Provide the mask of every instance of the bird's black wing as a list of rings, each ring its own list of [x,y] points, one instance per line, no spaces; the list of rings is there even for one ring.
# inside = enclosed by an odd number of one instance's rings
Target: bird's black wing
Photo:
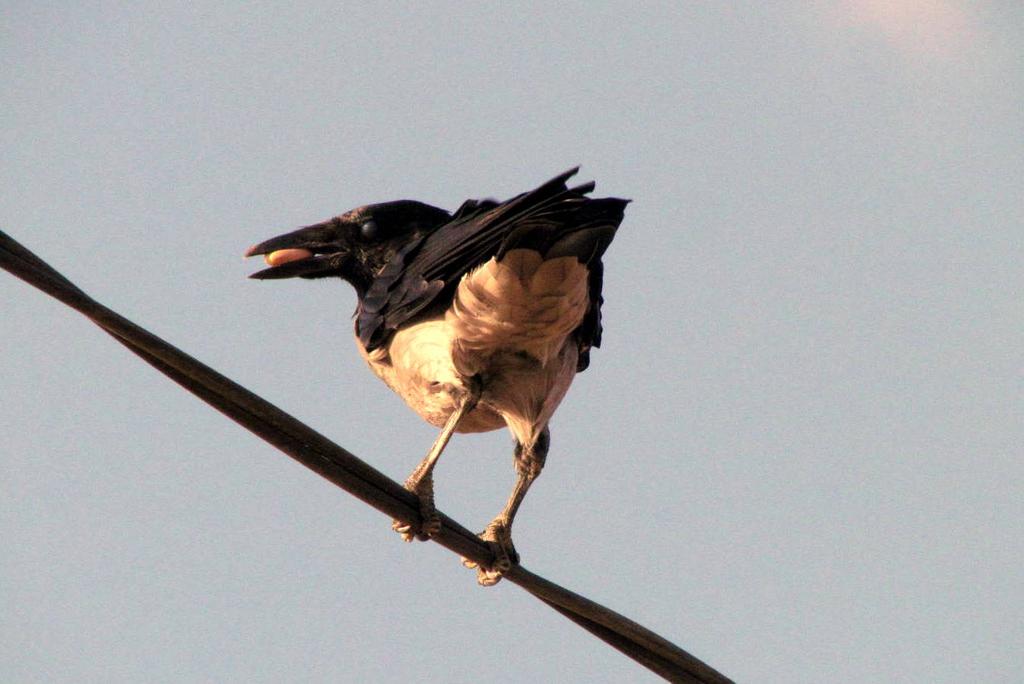
[[[463,204],[448,223],[401,250],[377,276],[361,300],[356,315],[357,336],[368,352],[383,345],[398,328],[437,304],[447,304],[461,278],[472,269],[515,248],[534,249],[549,258],[573,255],[588,266],[590,274],[590,307],[576,333],[581,353],[581,365],[585,368],[588,349],[600,343],[601,258],[622,219],[627,200],[612,198],[592,199],[586,196],[594,187],[593,182],[569,189],[565,182],[579,169],[571,169],[533,190],[501,203],[490,200],[471,200]]]

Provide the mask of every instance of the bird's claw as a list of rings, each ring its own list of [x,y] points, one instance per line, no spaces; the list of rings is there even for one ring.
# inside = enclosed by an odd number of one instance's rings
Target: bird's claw
[[[439,532],[442,526],[441,520],[435,508],[432,477],[428,476],[421,479],[417,479],[413,477],[406,481],[405,488],[417,496],[419,503],[421,521],[419,524],[406,522],[401,520],[393,520],[392,529],[399,534],[406,543],[415,540],[426,541]]]
[[[519,563],[519,556],[512,542],[510,529],[503,519],[497,518],[478,536],[491,548],[495,558],[494,563],[489,566],[484,566],[466,558],[462,558],[463,565],[468,568],[477,570],[477,582],[482,586],[493,586],[501,580],[503,574]]]
[[[400,535],[405,542],[411,542],[415,540],[424,541],[428,540],[440,531],[441,527],[441,519],[436,513],[424,518],[423,524],[418,525],[395,519],[392,525],[392,529]]]

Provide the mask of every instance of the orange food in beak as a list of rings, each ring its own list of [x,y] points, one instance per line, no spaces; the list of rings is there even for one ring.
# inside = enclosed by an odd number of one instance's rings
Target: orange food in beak
[[[290,262],[305,259],[313,256],[313,252],[309,250],[300,248],[289,248],[274,251],[264,256],[265,263],[273,267],[281,265]]]

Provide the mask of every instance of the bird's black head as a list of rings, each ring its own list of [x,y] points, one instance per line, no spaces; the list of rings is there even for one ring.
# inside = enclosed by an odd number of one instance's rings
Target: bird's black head
[[[322,223],[311,225],[270,239],[250,247],[244,256],[264,255],[269,268],[254,273],[250,277],[258,279],[341,277],[350,282],[361,297],[377,274],[403,246],[435,230],[451,219],[447,211],[419,202],[403,200],[359,207]]]

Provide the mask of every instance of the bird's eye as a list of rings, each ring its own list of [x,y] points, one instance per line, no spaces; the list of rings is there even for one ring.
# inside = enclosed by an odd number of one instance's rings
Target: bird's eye
[[[375,239],[378,235],[379,231],[378,224],[373,220],[368,220],[361,225],[360,232],[362,238],[369,240]]]

